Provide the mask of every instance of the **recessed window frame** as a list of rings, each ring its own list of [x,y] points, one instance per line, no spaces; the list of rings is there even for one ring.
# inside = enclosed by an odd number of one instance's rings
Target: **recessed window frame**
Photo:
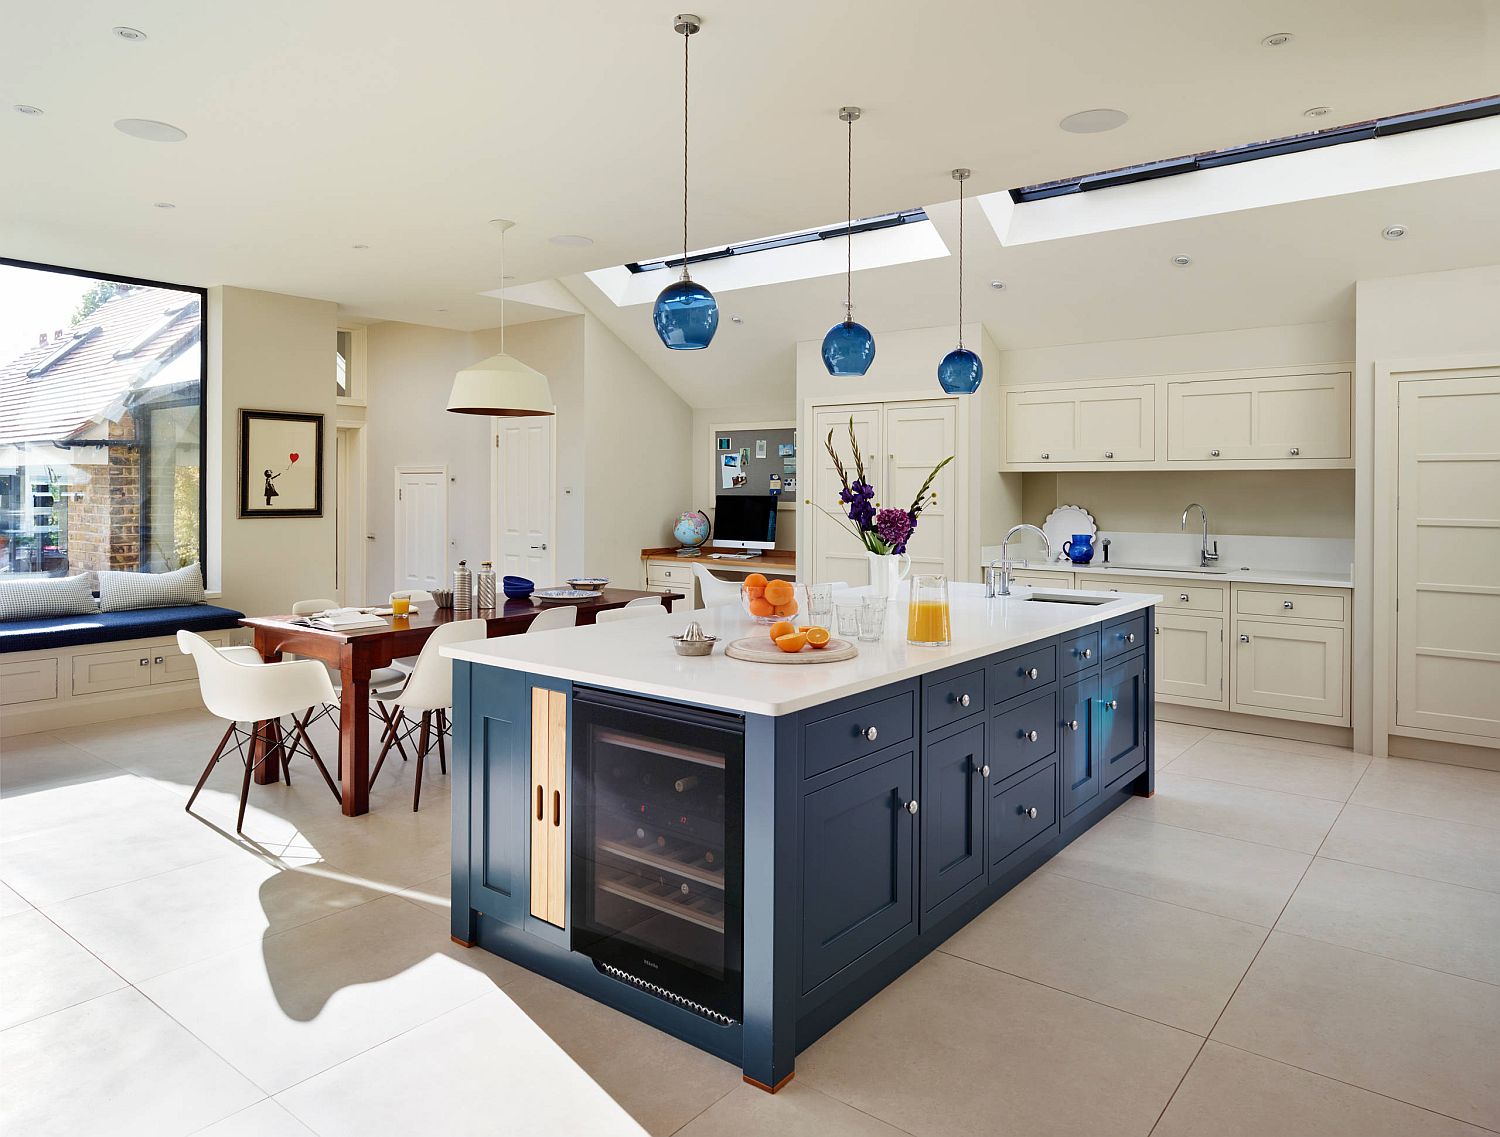
[[[930,220],[924,208],[917,207],[855,220],[852,224],[845,222],[787,234],[750,240],[690,254],[684,259],[681,255],[653,260],[627,262],[624,267],[632,274],[679,268],[732,257],[741,256],[823,240],[845,238]]]
[[[349,354],[347,358],[347,394],[335,394],[337,405],[367,407],[367,329],[364,325],[340,324],[336,328],[336,335],[345,334],[349,335]]]

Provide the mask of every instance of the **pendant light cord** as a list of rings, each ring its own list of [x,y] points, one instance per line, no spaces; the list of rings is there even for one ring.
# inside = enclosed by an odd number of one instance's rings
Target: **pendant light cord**
[[[682,280],[689,280],[688,257],[688,213],[689,133],[689,43],[692,36],[688,31],[683,33],[684,50],[683,144],[683,249]]]
[[[501,355],[505,354],[505,269],[506,259],[505,255],[506,235],[506,230],[502,229],[500,261],[501,273],[500,298],[500,312],[501,326],[500,349]]]
[[[846,319],[846,323],[852,323],[852,142],[853,116],[847,121],[848,133],[846,175]]]
[[[963,350],[963,326],[964,262],[964,179],[959,179],[960,190],[959,209],[958,312],[958,349]]]

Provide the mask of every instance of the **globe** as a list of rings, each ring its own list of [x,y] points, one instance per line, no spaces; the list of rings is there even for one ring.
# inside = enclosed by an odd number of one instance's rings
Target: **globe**
[[[681,514],[674,525],[673,534],[683,547],[695,548],[702,545],[709,539],[710,527],[708,516],[700,511],[690,511]]]

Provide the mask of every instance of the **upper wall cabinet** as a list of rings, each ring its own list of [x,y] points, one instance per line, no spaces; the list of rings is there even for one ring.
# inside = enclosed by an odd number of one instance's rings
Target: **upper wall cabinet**
[[[1301,459],[1347,459],[1351,457],[1351,394],[1349,373],[1324,373],[1209,380],[1167,380],[1167,461],[1172,462],[1203,462],[1218,459],[1281,463]]]
[[[1155,386],[1151,384],[1012,390],[1006,392],[1006,448],[1008,465],[1039,469],[1101,465],[1146,465],[1155,459]]]
[[[1335,468],[1352,466],[1351,372],[1337,366],[1295,373],[1265,371],[1230,377],[1207,375],[1166,376],[1142,380],[1103,380],[1084,385],[1049,384],[1007,388],[1005,395],[1005,452],[1001,470],[1068,470],[1220,468]]]

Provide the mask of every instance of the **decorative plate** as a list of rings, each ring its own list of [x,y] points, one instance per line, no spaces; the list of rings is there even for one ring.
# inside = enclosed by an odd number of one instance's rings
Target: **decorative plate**
[[[577,578],[568,578],[565,582],[574,589],[597,592],[610,583],[610,578],[596,577],[581,577]]]
[[[599,592],[570,588],[552,588],[536,590],[532,593],[533,599],[538,601],[566,603],[598,599]]]
[[[1097,526],[1091,515],[1081,507],[1074,505],[1060,505],[1047,516],[1042,527],[1050,542],[1054,562],[1067,560],[1063,548],[1074,534],[1097,535]]]
[[[827,663],[851,659],[858,655],[858,650],[853,642],[837,638],[831,638],[827,646],[821,649],[807,647],[796,653],[783,652],[768,636],[752,636],[733,641],[726,646],[725,654],[732,658],[754,662],[776,664],[808,664]]]

